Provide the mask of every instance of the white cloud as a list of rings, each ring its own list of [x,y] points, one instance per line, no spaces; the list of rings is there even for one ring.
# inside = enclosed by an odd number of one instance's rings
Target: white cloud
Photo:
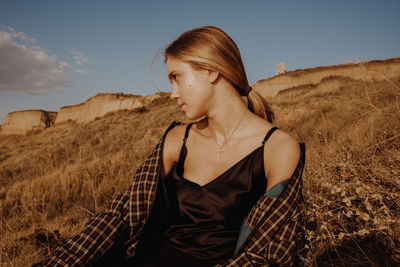
[[[76,51],[72,51],[71,54],[73,55],[73,59],[74,59],[76,65],[81,66],[85,63],[89,62],[89,59],[84,56],[83,53]]]
[[[35,43],[36,41],[34,39],[27,37],[24,33],[20,32],[16,32],[13,28],[9,27],[6,28],[2,27],[0,29],[4,31],[7,31],[13,38],[17,38],[22,40],[23,41],[27,43]]]
[[[72,57],[74,61],[74,64],[79,67],[77,67],[73,68],[73,71],[80,73],[86,73],[90,72],[89,70],[84,68],[84,66],[91,62],[90,61],[82,52],[76,51],[71,51]]]
[[[67,77],[66,72],[69,67],[68,63],[58,60],[55,55],[51,55],[41,47],[35,44],[35,40],[26,36],[24,33],[18,32],[11,28],[0,27],[0,90],[20,91],[33,94],[40,94],[55,91],[59,91],[67,87]]]

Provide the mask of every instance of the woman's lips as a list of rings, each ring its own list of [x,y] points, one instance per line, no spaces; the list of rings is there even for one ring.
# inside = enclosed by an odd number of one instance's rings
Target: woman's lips
[[[183,102],[182,104],[178,104],[178,108],[181,109],[182,109],[183,105],[184,106]]]

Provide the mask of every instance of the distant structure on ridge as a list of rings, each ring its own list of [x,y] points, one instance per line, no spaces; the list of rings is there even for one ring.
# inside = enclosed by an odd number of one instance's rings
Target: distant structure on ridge
[[[285,73],[286,65],[286,64],[287,63],[283,62],[276,65],[276,75],[277,75]]]
[[[275,97],[280,91],[296,88],[300,86],[305,86],[311,89],[324,82],[326,87],[327,86],[326,82],[330,81],[332,83],[348,82],[349,80],[376,81],[387,79],[398,79],[400,72],[400,57],[398,58],[391,58],[383,60],[372,60],[365,62],[315,67],[311,68],[286,71],[279,75],[260,80],[251,86],[251,87],[264,97]],[[285,64],[284,62],[277,65],[277,74],[286,67],[280,67]]]

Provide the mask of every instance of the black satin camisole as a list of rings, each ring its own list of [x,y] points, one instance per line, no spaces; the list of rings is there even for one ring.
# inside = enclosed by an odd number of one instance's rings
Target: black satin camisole
[[[167,180],[167,188],[172,210],[172,221],[165,234],[164,244],[161,250],[165,249],[179,252],[179,254],[188,255],[194,259],[205,260],[211,264],[233,256],[234,251],[238,237],[239,230],[245,216],[261,196],[265,193],[267,184],[264,168],[264,144],[276,128],[271,128],[261,145],[213,180],[202,186],[183,177],[184,163],[187,153],[185,142],[192,124],[188,124],[178,162],[171,171]]]

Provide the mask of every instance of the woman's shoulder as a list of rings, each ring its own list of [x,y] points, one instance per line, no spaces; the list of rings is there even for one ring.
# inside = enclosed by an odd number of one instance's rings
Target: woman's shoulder
[[[285,131],[279,128],[277,128],[277,130],[272,134],[270,138],[269,145],[270,149],[278,149],[283,148],[291,150],[292,149],[297,150],[295,149],[299,147],[299,143],[295,138]]]
[[[171,145],[172,146],[176,146],[177,144],[181,144],[185,135],[186,131],[188,127],[193,128],[193,132],[197,132],[201,131],[198,129],[203,129],[205,124],[207,124],[205,119],[201,119],[201,120],[189,123],[174,122],[170,127],[172,128],[168,131],[168,132],[165,139],[165,144]]]
[[[164,145],[164,151],[175,150],[173,149],[179,148],[183,140],[186,128],[187,128],[187,124],[176,124],[173,128],[169,130],[165,138]]]
[[[174,159],[179,157],[180,150],[184,141],[185,134],[189,127],[194,130],[190,132],[192,133],[191,134],[197,133],[202,127],[201,125],[204,125],[204,119],[199,121],[184,124],[176,122],[173,126],[168,132],[165,138],[164,145],[164,155],[174,158]],[[201,127],[199,127],[200,124]]]
[[[272,187],[273,185],[282,181],[290,178],[297,166],[298,162],[300,158],[300,145],[298,141],[288,133],[283,130],[278,129],[271,135],[269,139],[266,143],[264,149],[264,164],[267,178],[269,183],[268,187]]]
[[[178,123],[175,123],[169,127],[171,127],[166,134],[164,142],[163,151],[163,164],[162,177],[165,178],[175,164],[178,162],[179,158],[180,149],[182,145],[185,132],[187,125]]]

